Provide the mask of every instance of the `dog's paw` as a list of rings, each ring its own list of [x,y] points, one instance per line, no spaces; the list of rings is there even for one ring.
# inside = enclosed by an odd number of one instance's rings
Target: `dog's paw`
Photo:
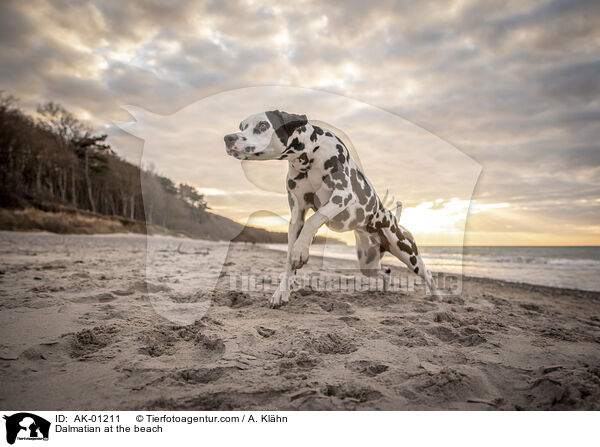
[[[308,244],[302,243],[297,241],[294,245],[290,258],[291,267],[295,270],[299,269],[308,262],[309,254],[309,248]]]
[[[443,302],[443,298],[438,289],[434,286],[430,288],[430,300],[436,302]]]
[[[291,293],[291,289],[285,285],[284,286],[283,281],[275,292],[271,297],[269,301],[270,308],[278,308],[290,301],[289,298]]]

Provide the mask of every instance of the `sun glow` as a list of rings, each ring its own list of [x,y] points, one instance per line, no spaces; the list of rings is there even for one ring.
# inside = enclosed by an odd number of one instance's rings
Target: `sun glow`
[[[505,203],[478,204],[466,199],[453,198],[447,201],[440,199],[430,202],[423,202],[413,207],[406,207],[401,214],[400,224],[411,232],[415,237],[418,243],[424,245],[462,245],[464,241],[465,227],[469,214],[478,214],[490,210],[497,210],[510,207]],[[271,231],[286,232],[289,224],[289,216],[254,216],[247,220],[247,224],[264,228]],[[340,239],[350,245],[354,245],[355,240],[353,232],[335,233],[323,225],[317,234]]]

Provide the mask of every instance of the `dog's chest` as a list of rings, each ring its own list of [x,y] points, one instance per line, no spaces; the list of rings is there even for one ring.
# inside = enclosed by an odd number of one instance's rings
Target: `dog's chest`
[[[299,173],[308,173],[311,169],[311,165],[314,160],[310,159],[307,154],[303,153],[300,157],[290,160],[290,166],[293,171]]]
[[[300,172],[294,169],[290,169],[288,173],[288,179],[292,179],[292,181],[288,181],[288,189],[293,193],[297,195],[309,192],[315,192],[320,189],[322,189],[323,181],[321,172],[316,170],[309,170],[304,172]]]

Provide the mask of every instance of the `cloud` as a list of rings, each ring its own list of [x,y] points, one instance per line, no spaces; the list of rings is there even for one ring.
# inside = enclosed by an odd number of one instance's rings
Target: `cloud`
[[[19,97],[30,111],[41,101],[56,100],[98,126],[128,117],[119,106],[131,103],[157,113],[170,114],[195,101],[220,92],[249,86],[282,85],[310,88],[345,95],[402,116],[461,149],[484,166],[476,191],[482,201],[511,204],[511,211],[547,202],[539,211],[541,224],[550,228],[564,221],[551,205],[570,201],[569,218],[589,223],[591,207],[577,200],[593,200],[598,194],[600,92],[597,80],[600,69],[600,3],[593,0],[557,0],[495,1],[455,0],[442,3],[435,1],[322,2],[308,1],[291,3],[239,1],[177,2],[172,3],[107,1],[69,2],[44,1],[20,2],[15,0],[2,3],[0,18],[0,81],[2,88]],[[375,146],[385,148],[389,141],[367,117],[347,111],[326,112],[346,115],[347,121]],[[140,161],[139,141],[114,132],[112,139],[122,155]],[[498,224],[498,231],[519,232],[526,224],[513,222],[510,230]],[[329,114],[311,117],[331,122]],[[415,192],[420,198],[426,194],[425,189]],[[446,170],[450,182],[454,169]],[[382,185],[389,179],[381,172]],[[587,237],[583,229],[577,237]]]

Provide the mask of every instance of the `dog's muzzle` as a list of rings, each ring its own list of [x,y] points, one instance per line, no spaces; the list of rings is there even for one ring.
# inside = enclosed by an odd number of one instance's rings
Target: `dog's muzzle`
[[[233,134],[229,134],[224,137],[226,148],[226,150],[227,154],[234,157],[234,158],[241,159],[241,157],[238,151],[234,149],[234,146],[236,142],[239,138],[237,135]]]
[[[232,148],[235,143],[238,139],[238,136],[234,134],[227,134],[229,135],[225,135],[224,140],[227,148],[230,149]]]

